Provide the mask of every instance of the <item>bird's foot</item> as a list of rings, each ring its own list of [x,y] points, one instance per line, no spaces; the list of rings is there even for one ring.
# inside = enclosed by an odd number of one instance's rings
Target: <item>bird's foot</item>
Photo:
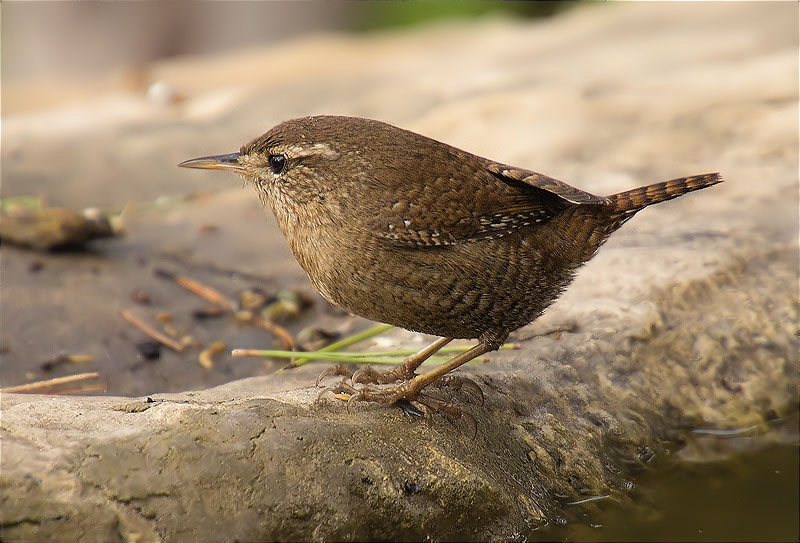
[[[409,374],[408,370],[401,365],[387,371],[379,372],[368,366],[353,372],[341,364],[326,369],[317,377],[316,384],[318,388],[323,379],[332,376],[343,376],[342,380],[335,386],[324,389],[321,393],[332,392],[336,395],[342,394],[354,397],[353,401],[371,401],[379,403],[394,403],[400,400],[414,401],[420,397],[421,390],[427,385],[440,390],[466,390],[479,399],[480,406],[484,404],[484,396],[481,388],[474,380],[458,375],[444,375],[432,381],[426,381],[421,379],[414,373]],[[375,386],[378,385],[387,385],[398,381],[402,382],[393,387]],[[435,405],[438,400],[426,395],[425,397],[432,399],[431,405]],[[347,397],[348,403],[352,399]]]
[[[442,413],[452,422],[463,419],[471,428],[471,434],[474,439],[477,435],[477,421],[473,415],[451,403],[446,402],[437,398],[424,394],[420,394],[416,401],[432,411]]]
[[[447,374],[432,382],[429,386],[442,390],[449,389],[457,392],[463,389],[470,393],[474,396],[479,399],[479,405],[485,404],[485,398],[480,385],[473,380],[464,376]]]
[[[322,380],[328,377],[333,376],[344,376],[341,383],[343,383],[352,378],[353,372],[344,366],[340,364],[335,366],[329,367],[320,373],[316,380],[315,386],[319,387]],[[327,388],[323,393],[328,390]]]
[[[353,384],[374,384],[383,385],[393,383],[399,381],[407,381],[413,379],[416,375],[414,371],[409,369],[405,364],[401,364],[389,370],[381,372],[374,369],[370,366],[363,367],[352,374],[351,379]]]
[[[347,398],[347,407],[348,413],[353,403],[367,401],[395,405],[399,407],[408,415],[420,416],[424,413],[417,408],[416,404],[420,404],[430,411],[444,414],[451,421],[463,420],[469,425],[473,438],[477,433],[477,422],[474,416],[454,404],[416,390],[417,385],[411,384],[412,380],[387,388],[383,388],[372,385],[365,385],[361,387]],[[459,388],[467,382],[476,387],[480,391],[479,385],[468,379],[454,376],[453,383],[458,383]],[[344,400],[344,396],[338,398]]]
[[[318,401],[327,393],[331,393],[333,397],[346,402],[350,400],[352,396],[358,393],[358,390],[353,387],[348,381],[348,377],[344,377],[339,383],[334,386],[324,388],[318,396]],[[334,375],[332,371],[329,375]],[[325,376],[321,375],[320,379]]]
[[[329,367],[319,374],[316,381],[316,386],[319,387],[323,379],[333,376],[343,376],[342,383],[348,384],[370,384],[383,385],[393,383],[401,380],[406,381],[412,379],[415,375],[414,371],[410,371],[403,365],[397,366],[389,370],[382,372],[377,371],[370,366],[364,367],[353,372],[341,364],[340,365]]]
[[[340,366],[328,369],[320,375],[320,379],[333,375],[346,375],[343,379],[334,386],[326,388],[320,393],[320,397],[329,392],[337,399],[346,402],[348,412],[356,402],[371,402],[395,405],[401,408],[407,414],[419,416],[423,414],[414,404],[419,404],[431,411],[440,412],[452,419],[465,419],[475,430],[476,422],[473,416],[451,403],[422,392],[426,385],[439,390],[451,389],[457,391],[466,390],[479,399],[482,406],[484,398],[481,388],[474,380],[456,375],[445,375],[429,383],[417,376],[405,380],[398,384],[389,386],[373,383],[356,382],[357,372],[352,374],[345,368]],[[374,375],[385,376],[388,372],[379,373],[373,370],[369,372],[362,372],[361,376],[373,377]]]
[[[370,385],[385,385],[399,381],[409,381],[415,377],[415,373],[407,370],[403,364],[381,373],[369,366],[359,369],[354,372],[342,365],[326,368],[317,378],[315,386],[319,387],[323,379],[333,376],[342,376],[341,381],[336,386],[326,388],[320,393],[320,397],[327,392],[332,392],[335,397],[348,401],[353,396],[357,396],[361,390],[366,390],[369,386],[371,391],[364,397],[354,401],[375,401],[381,403],[394,403],[403,398],[399,395],[397,399],[391,399],[388,390]],[[379,400],[377,395],[374,400],[369,394],[377,394],[381,392]],[[356,385],[364,385],[357,389]],[[414,398],[405,398],[409,401]]]

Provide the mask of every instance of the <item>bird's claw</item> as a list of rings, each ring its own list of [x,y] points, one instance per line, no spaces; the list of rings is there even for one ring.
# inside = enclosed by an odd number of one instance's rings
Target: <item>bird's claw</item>
[[[358,390],[353,387],[343,379],[337,385],[325,388],[318,394],[318,401],[327,393],[331,393],[335,398],[346,401],[353,395],[357,394]]]
[[[368,384],[372,383],[376,384],[380,383],[379,379],[382,374],[374,369],[370,366],[366,366],[359,369],[353,373],[351,379],[353,383],[359,383]]]
[[[461,409],[455,405],[425,394],[420,394],[416,401],[432,411],[443,413],[448,419],[453,420],[464,419],[469,425],[472,430],[472,436],[474,439],[477,435],[477,421],[473,415],[468,412]]]
[[[479,384],[472,379],[458,375],[444,375],[432,383],[430,386],[441,389],[448,388],[457,391],[464,389],[471,393],[480,400],[479,405],[484,405],[485,399],[482,389]]]
[[[384,404],[395,404],[408,414],[421,416],[422,412],[413,403],[419,404],[434,412],[441,412],[451,419],[464,419],[469,423],[475,435],[477,430],[477,421],[472,415],[450,403],[421,392],[425,387],[415,376],[405,377],[397,368],[384,372],[379,372],[370,367],[366,367],[353,372],[341,365],[327,368],[317,379],[317,386],[326,377],[338,375],[344,376],[335,386],[324,388],[319,395],[320,399],[326,392],[331,392],[336,399],[346,402],[346,409],[348,413],[353,404],[360,402],[372,402]],[[458,375],[444,375],[429,385],[438,389],[466,390],[480,399],[480,405],[484,404],[484,395],[481,388],[474,380]],[[382,386],[400,380],[401,382],[392,386]]]
[[[389,370],[382,372],[377,371],[370,366],[367,366],[356,371],[352,376],[352,383],[376,384],[383,385],[393,383],[397,381],[407,381],[413,378],[415,374],[407,370],[404,363]]]
[[[416,399],[417,393],[410,393],[406,391],[404,386],[407,382],[388,388],[381,388],[371,385],[363,385],[350,397],[347,403],[348,412],[351,405],[356,402],[368,401],[385,404],[393,404],[401,400],[405,400],[410,401]]]
[[[352,379],[354,373],[341,364],[340,364],[335,366],[329,367],[320,373],[316,380],[315,386],[318,388],[322,380],[328,377],[333,376],[344,376],[343,383],[348,379]]]

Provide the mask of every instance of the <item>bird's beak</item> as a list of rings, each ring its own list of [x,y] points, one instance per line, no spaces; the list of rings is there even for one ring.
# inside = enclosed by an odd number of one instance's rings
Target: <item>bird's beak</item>
[[[180,167],[206,169],[213,169],[228,170],[242,173],[243,169],[238,160],[240,153],[231,153],[229,154],[203,157],[187,160],[177,165]]]

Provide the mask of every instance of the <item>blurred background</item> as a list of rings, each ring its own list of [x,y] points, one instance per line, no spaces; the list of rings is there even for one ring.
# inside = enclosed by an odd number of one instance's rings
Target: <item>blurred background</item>
[[[535,21],[575,7],[577,3],[549,2],[440,2],[192,2],[7,2],[2,4],[2,115],[7,127],[3,140],[8,157],[21,158],[26,136],[34,132],[48,140],[53,136],[89,130],[98,135],[102,147],[115,144],[98,134],[143,122],[162,122],[161,130],[175,130],[174,121],[209,122],[217,128],[208,141],[218,135],[222,141],[249,139],[285,117],[316,112],[369,114],[369,102],[384,101],[380,109],[411,108],[419,112],[437,95],[421,94],[418,102],[400,105],[395,96],[380,96],[409,65],[386,77],[399,51],[388,37],[413,29],[454,28],[472,21]],[[46,190],[52,202],[69,205],[87,201],[81,189],[89,190],[93,205],[117,205],[121,194],[110,185],[97,186],[84,176],[81,183],[61,183]],[[151,174],[143,181],[141,168],[123,194],[136,199],[153,199],[170,190]],[[2,187],[5,196],[31,192],[25,176],[9,175]],[[259,96],[255,105],[247,102],[265,88],[273,89],[270,102]],[[92,157],[66,157],[66,160],[96,161],[102,149],[94,146]],[[435,72],[418,73],[418,81],[428,86]],[[245,122],[236,116],[245,116],[252,120],[234,134],[228,130]],[[326,88],[310,87],[308,81],[325,80]],[[36,114],[62,108],[46,120]],[[437,45],[423,37],[418,46]],[[365,59],[356,61],[352,53],[359,50]],[[398,123],[402,117],[389,118],[384,119]],[[198,188],[209,188],[202,179]],[[175,178],[187,179],[181,171]]]
[[[691,232],[717,229],[719,254],[797,244],[797,93],[798,5],[794,3],[341,2],[4,2],[0,4],[2,111],[0,190],[4,210],[47,205],[123,219],[125,235],[97,240],[76,251],[41,251],[12,247],[3,231],[0,378],[4,387],[84,371],[99,371],[103,387],[76,392],[134,396],[202,388],[249,376],[273,373],[283,361],[230,358],[230,348],[268,348],[276,339],[270,332],[228,318],[198,318],[205,302],[155,272],[160,269],[190,277],[235,298],[246,292],[266,293],[277,322],[297,338],[321,329],[335,338],[370,326],[331,308],[311,290],[268,210],[234,176],[177,169],[175,164],[191,157],[230,152],[286,118],[323,113],[358,115],[384,120],[488,157],[546,173],[599,195],[703,171],[722,171],[728,181],[716,195],[685,199],[688,221],[656,230],[646,220],[632,221],[607,246],[665,243],[665,250],[691,244]],[[647,511],[609,511],[602,531],[573,523],[552,538],[654,540],[788,539],[797,525],[797,449],[785,446],[754,455],[716,464],[711,479],[701,462],[644,473],[638,480]],[[138,347],[148,338],[118,316],[126,310],[189,344],[182,354],[165,349],[154,359]],[[198,352],[217,341],[226,344],[210,365],[198,363]],[[684,273],[683,258],[661,257]],[[716,257],[703,252],[686,267]],[[650,213],[669,213],[668,204]],[[409,333],[399,341],[414,345]]]
[[[569,2],[458,2],[445,0],[438,2],[195,2],[190,5],[172,2],[5,2],[2,8],[2,76],[5,83],[32,77],[47,78],[51,77],[76,78],[117,70],[122,66],[136,66],[169,57],[223,52],[245,47],[270,44],[305,35],[339,31],[358,33],[494,15],[524,18],[545,17],[577,5]]]

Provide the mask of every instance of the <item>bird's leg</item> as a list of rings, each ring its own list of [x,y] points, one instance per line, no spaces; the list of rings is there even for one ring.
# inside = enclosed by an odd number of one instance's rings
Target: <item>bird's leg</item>
[[[343,381],[351,380],[352,383],[364,383],[385,384],[400,380],[406,380],[412,378],[415,374],[415,370],[426,360],[447,344],[452,341],[452,338],[440,338],[419,351],[411,355],[401,364],[384,372],[379,372],[368,366],[359,370],[352,372],[342,365],[332,366],[321,372],[316,381],[317,388],[323,379],[330,376],[340,375],[344,377]]]
[[[352,383],[363,383],[386,384],[401,380],[408,380],[414,377],[417,368],[426,360],[454,339],[452,338],[440,338],[418,351],[411,355],[401,364],[391,369],[384,372],[379,372],[368,366],[358,370],[351,376]]]
[[[356,401],[373,401],[381,403],[393,403],[402,399],[415,400],[425,387],[451,371],[477,357],[498,347],[497,342],[481,339],[479,343],[467,351],[456,355],[447,362],[423,374],[418,375],[390,388],[381,388],[366,386],[360,389],[349,398],[348,403]]]

